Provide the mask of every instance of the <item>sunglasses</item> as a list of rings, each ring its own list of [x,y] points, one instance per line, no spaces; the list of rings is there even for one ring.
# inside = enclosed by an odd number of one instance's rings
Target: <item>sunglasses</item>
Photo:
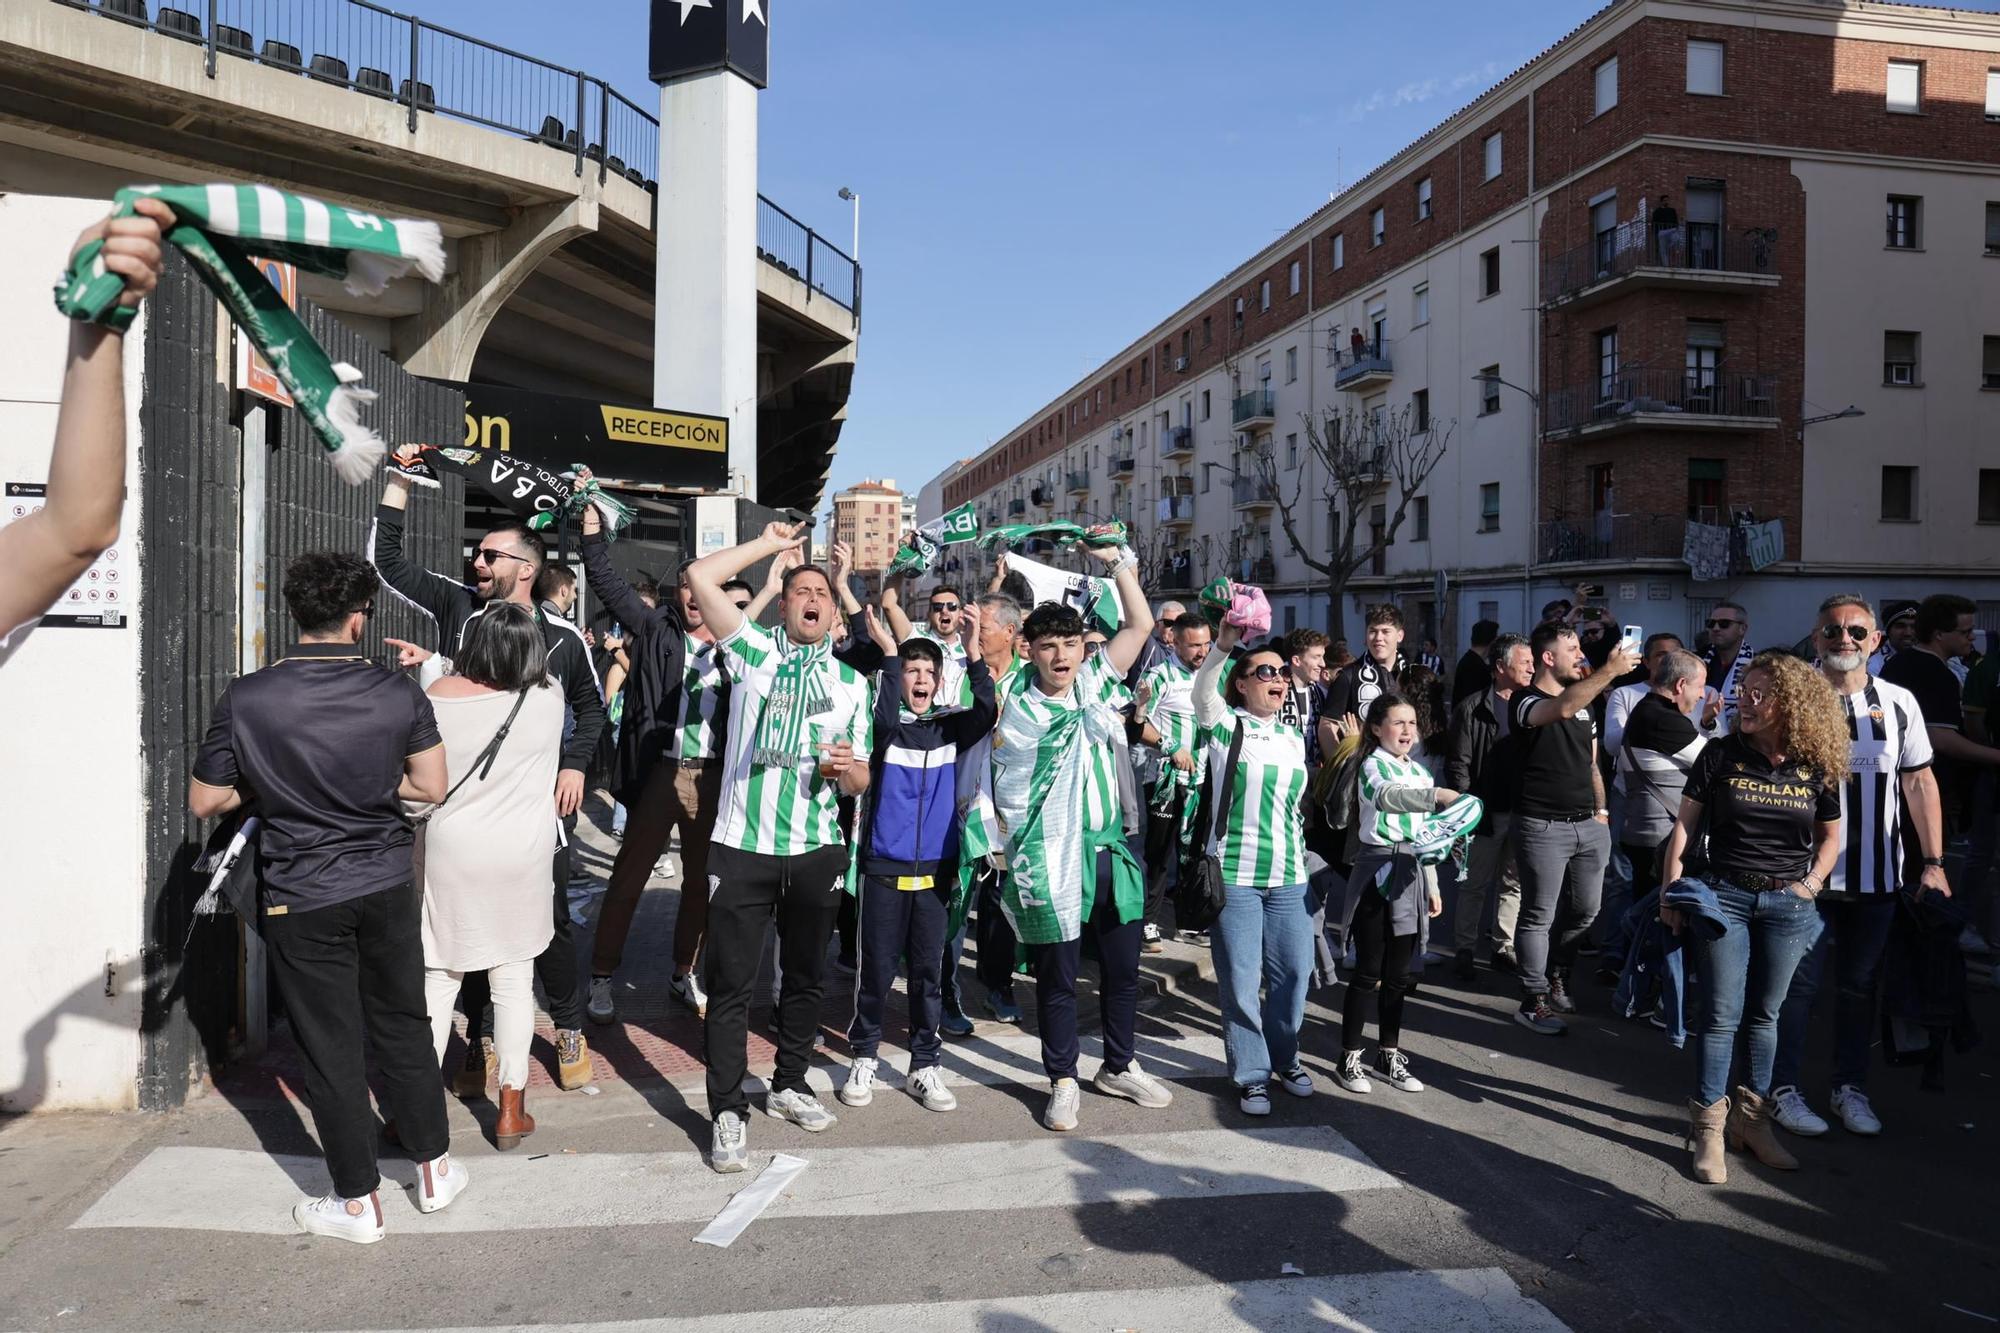
[[[1827,624],[1819,628],[1819,636],[1826,641],[1838,641],[1844,636],[1855,643],[1865,642],[1872,632],[1867,626],[1855,624]]]
[[[532,564],[530,560],[502,550],[482,547],[476,550],[473,556],[473,563],[477,564],[482,561],[492,568],[501,559],[514,560],[521,563]]]
[[[1089,641],[1084,644],[1084,651],[1087,656],[1096,656],[1100,654],[1105,647],[1105,643],[1100,641]]]
[[[1287,669],[1282,666],[1264,663],[1249,669],[1246,674],[1261,682],[1270,682],[1285,678],[1288,674]]]
[[[933,613],[950,613],[960,611],[960,604],[955,602],[934,602],[929,603],[929,610]]]
[[[747,610],[751,604],[749,599],[741,601],[734,601],[732,604],[740,611]]]
[[[1706,620],[1706,627],[1710,629],[1723,629],[1733,627],[1743,623],[1733,619],[1711,619]]]

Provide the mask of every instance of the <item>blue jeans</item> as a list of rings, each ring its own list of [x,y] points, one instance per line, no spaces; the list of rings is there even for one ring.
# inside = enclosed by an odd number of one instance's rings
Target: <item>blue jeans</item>
[[[1634,866],[1623,843],[1626,797],[1613,785],[1606,785],[1606,802],[1609,813],[1608,825],[1610,837],[1609,856],[1603,878],[1599,917],[1611,929],[1617,928],[1637,891]]]
[[[1835,953],[1835,1027],[1832,1087],[1865,1087],[1880,967],[1895,916],[1896,902],[1894,895],[1868,895],[1844,898],[1824,898],[1816,905],[1825,929],[1803,958],[1793,977],[1779,1018],[1778,1047],[1773,1075],[1773,1087],[1796,1086],[1812,1008],[1829,951]]]
[[[1267,1082],[1274,1072],[1289,1071],[1298,1064],[1298,1040],[1315,953],[1314,932],[1304,883],[1263,889],[1238,885],[1227,885],[1225,906],[1209,934],[1222,1005],[1225,1050],[1232,1080],[1240,1087]]]
[[[1822,929],[1816,905],[1788,890],[1752,891],[1718,878],[1709,881],[1728,925],[1724,935],[1710,941],[1701,930],[1690,930],[1701,982],[1698,1003],[1703,1015],[1697,1042],[1697,1099],[1708,1106],[1728,1093],[1738,1028],[1745,1034],[1748,1064],[1745,1082],[1750,1091],[1764,1097],[1770,1092],[1778,1042],[1778,1017],[1795,972]]]

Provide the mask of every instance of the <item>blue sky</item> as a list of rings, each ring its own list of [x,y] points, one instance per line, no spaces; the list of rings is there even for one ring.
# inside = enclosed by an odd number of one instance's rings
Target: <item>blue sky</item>
[[[912,492],[952,459],[976,453],[1210,283],[1597,10],[1602,0],[1425,0],[1409,5],[1337,0],[1103,0],[1008,5],[949,0],[773,0],[772,84],[761,104],[761,190],[845,248],[851,219],[836,190],[848,184],[861,193],[865,309],[859,367],[832,485],[888,474]],[[643,106],[657,105],[646,79],[645,3],[599,0],[571,9],[536,0],[418,0],[420,16],[602,76]],[[629,23],[551,21],[554,12],[630,14]]]

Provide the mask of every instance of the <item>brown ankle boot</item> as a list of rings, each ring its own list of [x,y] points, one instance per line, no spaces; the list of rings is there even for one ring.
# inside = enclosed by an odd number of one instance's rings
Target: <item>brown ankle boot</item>
[[[1782,1170],[1797,1170],[1799,1161],[1776,1140],[1770,1120],[1771,1102],[1740,1086],[1736,1090],[1734,1103],[1730,1109],[1725,1129],[1728,1147],[1750,1151],[1763,1165]]]
[[[587,1041],[580,1030],[563,1030],[556,1033],[556,1045],[558,1056],[557,1083],[562,1090],[575,1091],[593,1082],[594,1073]]]
[[[533,1133],[536,1127],[534,1119],[526,1113],[524,1104],[525,1090],[502,1085],[499,1090],[499,1116],[494,1129],[496,1147],[503,1151],[514,1149],[525,1136]]]
[[[1693,1175],[1699,1182],[1711,1184],[1726,1184],[1727,1176],[1724,1146],[1724,1127],[1730,1108],[1729,1098],[1723,1097],[1706,1107],[1691,1099],[1688,1104],[1690,1120],[1685,1144],[1693,1150]]]

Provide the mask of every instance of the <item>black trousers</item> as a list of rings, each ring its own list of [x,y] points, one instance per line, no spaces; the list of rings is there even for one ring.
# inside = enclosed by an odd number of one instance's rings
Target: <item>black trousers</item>
[[[371,1106],[364,1048],[372,1049],[383,1084],[386,1114],[396,1121],[402,1144],[419,1161],[446,1153],[450,1142],[444,1100],[425,1000],[420,898],[413,885],[403,885],[321,908],[262,917],[260,924],[288,1019],[305,1064],[306,1093],[337,1195],[361,1199],[378,1187],[376,1118]]]
[[[1181,849],[1179,837],[1180,822],[1178,812],[1164,813],[1148,805],[1144,849],[1145,877],[1145,922],[1159,927],[1167,891],[1178,878]]]
[[[1001,875],[986,864],[977,868],[970,890],[971,910],[958,932],[945,941],[942,960],[941,990],[945,1011],[961,1015],[965,1012],[957,972],[968,930],[972,931],[977,949],[974,972],[987,994],[1009,1003],[1013,1002],[1013,972],[1018,942],[999,902]]]
[[[911,1073],[941,1063],[940,1023],[942,1019],[941,964],[952,889],[948,883],[921,890],[900,890],[892,880],[869,875],[861,884],[858,908],[859,947],[854,1013],[849,1029],[850,1051],[855,1058],[875,1058],[880,1044],[884,1003],[894,983],[899,961],[906,960],[911,1032]]]
[[[767,928],[776,917],[783,982],[776,1068],[770,1085],[773,1091],[809,1091],[805,1076],[812,1053],[824,991],[823,976],[827,949],[843,899],[849,849],[838,844],[790,857],[744,852],[717,844],[711,847],[709,866],[711,883],[707,937],[702,960],[704,985],[709,995],[705,1028],[708,1099],[712,1117],[724,1111],[746,1112],[747,1040],[750,1002],[764,953]],[[702,886],[685,886],[684,891],[699,891]]]
[[[1124,1072],[1134,1057],[1142,921],[1119,924],[1111,882],[1111,853],[1099,852],[1096,899],[1081,932],[1095,943],[1099,969],[1099,999],[1104,1069],[1114,1073]],[[1083,952],[1083,937],[1058,943],[1030,946],[1035,968],[1037,1015],[1045,1072],[1051,1080],[1076,1077],[1079,1056],[1075,986]]]
[[[1418,934],[1393,935],[1388,900],[1368,884],[1357,888],[1360,895],[1349,930],[1357,955],[1357,967],[1348,980],[1343,1010],[1342,1032],[1344,1050],[1358,1050],[1362,1047],[1368,996],[1379,989],[1378,1022],[1380,1046],[1398,1049],[1404,1002],[1411,985],[1410,972]]]
[[[568,885],[572,876],[572,853],[577,815],[573,814],[564,820],[564,842],[556,849],[552,862],[554,937],[536,961],[535,970],[552,1023],[557,1030],[580,1030],[583,1025],[583,999],[580,989],[580,975],[568,901]],[[468,1047],[476,1047],[485,1030],[485,1018],[490,1002],[490,989],[485,971],[467,972],[462,985],[459,1005],[467,1016]]]

